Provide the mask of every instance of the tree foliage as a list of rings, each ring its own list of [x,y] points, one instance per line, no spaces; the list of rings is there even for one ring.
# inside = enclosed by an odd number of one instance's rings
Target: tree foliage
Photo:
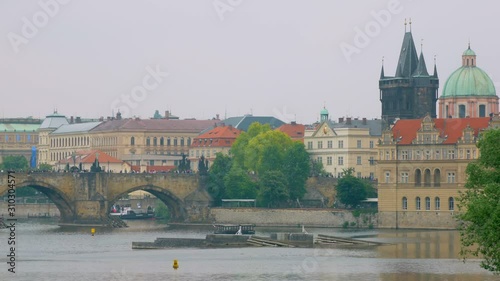
[[[0,167],[4,170],[26,170],[29,168],[29,164],[27,159],[23,156],[16,156],[10,155],[12,156],[7,156],[3,157],[3,162]]]
[[[314,177],[327,174],[324,168],[323,163],[319,161],[311,160],[310,163],[310,175]]]
[[[203,155],[202,155],[199,160],[198,163],[198,173],[201,175],[206,175],[208,172],[208,159],[207,161]]]
[[[212,197],[214,199],[215,205],[219,206],[221,203],[221,199],[225,198],[226,190],[224,181],[224,177],[228,174],[231,169],[232,163],[232,158],[219,152],[216,155],[216,157],[211,166],[208,179],[207,188],[209,193]]]
[[[362,179],[355,177],[353,167],[348,169],[344,169],[342,173],[342,177],[338,180],[336,188],[336,195],[340,202],[348,207],[354,208],[363,200],[367,199],[367,193],[371,187],[369,183]]]
[[[236,164],[231,167],[231,168],[228,174],[224,178],[224,182],[226,193],[227,198],[244,199],[252,199],[256,198],[257,194],[257,190],[254,182],[250,178],[247,172],[242,169]]]
[[[287,186],[287,182],[285,176],[282,172],[278,170],[272,171],[267,171],[262,174],[260,180],[260,188],[259,201],[261,205],[268,207],[278,207],[284,202],[289,199],[290,194]]]
[[[470,163],[466,170],[467,177],[466,190],[459,198],[459,205],[460,213],[458,217],[461,223],[460,228],[461,240],[462,246],[461,253],[464,258],[469,254],[484,258],[481,263],[481,267],[493,272],[500,274],[500,129],[486,131],[481,137],[477,145],[480,151],[480,156],[477,162]]]
[[[38,170],[45,171],[51,171],[52,169],[52,165],[45,163],[41,163],[40,165],[39,163]]]

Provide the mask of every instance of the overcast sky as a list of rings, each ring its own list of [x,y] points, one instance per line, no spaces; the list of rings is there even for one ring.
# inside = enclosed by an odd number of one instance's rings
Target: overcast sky
[[[44,117],[56,108],[61,114],[88,117],[109,116],[119,108],[125,116],[151,117],[156,109],[163,113],[168,110],[182,118],[208,119],[218,114],[222,117],[246,114],[271,115],[288,122],[294,119],[302,123],[311,123],[317,120],[320,109],[325,104],[333,120],[341,116],[380,118],[381,111],[378,86],[382,56],[386,75],[394,75],[404,33],[404,19],[411,17],[413,36],[419,51],[421,38],[428,71],[432,72],[434,58],[436,54],[441,93],[447,77],[461,65],[461,55],[470,39],[472,48],[477,54],[477,65],[487,72],[499,89],[500,75],[498,4],[493,1],[412,1],[408,0],[358,1],[311,0],[112,0],[44,0],[34,1],[0,0],[0,117]]]

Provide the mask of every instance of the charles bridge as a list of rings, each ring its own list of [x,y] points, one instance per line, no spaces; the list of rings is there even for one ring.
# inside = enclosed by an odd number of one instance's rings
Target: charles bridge
[[[117,200],[131,192],[138,190],[144,190],[154,195],[166,204],[170,210],[172,221],[205,221],[208,217],[209,207],[211,203],[211,198],[204,187],[203,178],[193,174],[182,174],[170,173],[166,174],[126,173],[38,173],[15,173],[15,187],[20,188],[29,186],[45,194],[59,209],[61,216],[61,223],[76,224],[102,224],[108,220],[108,215],[112,206]],[[9,189],[7,173],[0,173],[0,196],[5,195]]]

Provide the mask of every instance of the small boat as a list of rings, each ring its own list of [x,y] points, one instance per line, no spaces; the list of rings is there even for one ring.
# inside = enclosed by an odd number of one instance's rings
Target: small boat
[[[123,207],[121,211],[119,212],[111,212],[110,215],[113,216],[118,216],[122,219],[147,219],[154,218],[154,212],[151,210],[145,211],[147,210],[139,209],[133,209],[129,207]]]
[[[255,225],[253,224],[216,224],[212,226],[214,226],[215,230],[214,229],[214,234],[240,234],[238,235],[245,234],[255,234],[255,230],[254,229]]]

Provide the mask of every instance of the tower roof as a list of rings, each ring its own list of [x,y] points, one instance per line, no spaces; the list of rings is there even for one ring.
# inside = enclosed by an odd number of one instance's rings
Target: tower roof
[[[414,42],[411,31],[405,33],[399,59],[395,77],[410,77],[415,71],[417,67],[418,63],[418,59],[416,51]]]
[[[419,58],[417,67],[414,73],[414,76],[429,76],[429,74],[428,74],[424,58],[422,51]]]

